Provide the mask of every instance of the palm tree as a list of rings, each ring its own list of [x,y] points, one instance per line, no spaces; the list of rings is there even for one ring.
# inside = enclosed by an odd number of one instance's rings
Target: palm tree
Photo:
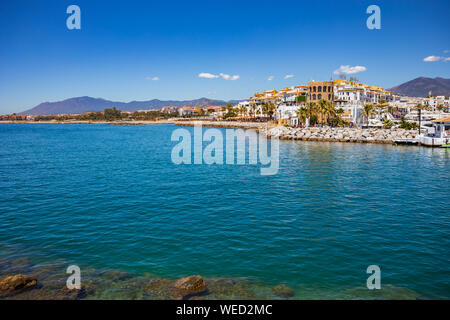
[[[268,108],[268,106],[266,102],[263,102],[261,105],[261,110],[262,114],[267,114]]]
[[[314,107],[313,108],[314,103],[312,102],[307,102],[305,106],[307,110],[307,117],[310,117],[311,115],[312,110]]]
[[[254,104],[252,104],[251,109],[251,113],[253,118],[255,118],[256,109],[257,109],[256,105]]]
[[[241,116],[245,116],[246,111],[246,107],[245,106],[241,106],[239,109],[239,114],[240,112]]]
[[[332,102],[330,101],[326,101],[325,105],[326,109],[327,119],[327,123],[329,123],[330,116],[331,117],[335,117],[336,115],[336,111],[334,106]]]
[[[274,103],[268,103],[267,106],[267,113],[271,118],[273,115],[276,111],[276,104]]]
[[[308,113],[309,115],[308,108],[303,106],[297,110],[297,116],[301,119],[303,123],[306,123],[306,118],[308,118]]]
[[[373,108],[374,108],[372,104],[366,104],[365,103],[364,108],[363,116],[366,116],[366,123],[368,127],[369,121],[369,117],[373,112]]]
[[[438,104],[437,109],[439,112],[439,117],[441,113],[444,109],[444,106],[440,105],[439,106]]]
[[[388,113],[392,114],[393,108],[392,106],[388,105],[386,110],[387,112]]]
[[[322,126],[323,122],[323,115],[325,111],[326,107],[325,104],[325,100],[321,99],[320,99],[317,105],[317,110],[320,115],[320,123]]]
[[[307,112],[306,115],[309,120],[309,124],[311,124],[311,120],[312,116],[316,111],[317,107],[315,102],[308,102],[306,105]]]
[[[333,110],[330,110],[329,114],[328,123],[329,125],[334,126],[340,126],[346,123],[342,118],[342,114],[345,112],[343,108],[341,108],[335,109],[333,106]]]
[[[319,101],[318,107],[318,111],[320,114],[320,121],[323,126],[325,118],[326,117],[327,119],[327,123],[328,121],[329,115],[333,115],[335,111],[334,108],[333,104],[329,101],[322,99],[320,100]]]
[[[420,104],[418,104],[414,107],[418,110],[418,114],[419,128],[419,136],[421,133],[421,112],[423,107],[422,104],[418,103]]]
[[[276,108],[274,103],[270,102],[264,102],[262,105],[262,113],[271,117],[273,115],[274,111]]]
[[[339,122],[342,120],[342,114],[344,113],[344,109],[342,108],[340,108],[336,110],[336,116]]]

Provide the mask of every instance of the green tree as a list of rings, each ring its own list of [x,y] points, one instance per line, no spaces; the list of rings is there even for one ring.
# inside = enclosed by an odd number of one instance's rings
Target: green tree
[[[366,118],[366,124],[368,127],[369,122],[369,118],[373,113],[374,106],[371,104],[366,104],[364,105],[364,109],[363,116],[367,117]]]
[[[394,124],[391,120],[387,119],[383,121],[383,128],[387,129],[391,129],[394,125]]]
[[[276,107],[274,103],[266,103],[265,101],[262,105],[262,113],[269,116],[270,117],[272,117],[276,109]]]
[[[111,121],[121,119],[122,115],[121,111],[116,109],[114,106],[113,108],[109,109],[104,109],[104,117],[106,121]]]
[[[237,116],[237,115],[234,109],[232,104],[227,104],[225,108],[225,112],[226,111],[223,117],[224,119],[233,118]]]
[[[329,101],[326,101],[325,104],[325,111],[328,125],[330,121],[330,118],[336,118],[337,113],[335,108],[333,102]]]
[[[297,111],[297,115],[300,120],[305,124],[306,122],[306,120],[309,116],[309,112],[307,108],[308,107],[302,106]]]
[[[411,122],[405,121],[404,115],[400,120],[399,127],[400,128],[408,130],[415,129],[419,128],[418,127],[418,124],[415,122]]]
[[[307,116],[310,120],[310,125],[314,125],[318,123],[318,119],[317,115],[318,111],[318,107],[317,103],[313,102],[308,102],[306,105],[308,113],[307,112]]]
[[[252,104],[251,109],[250,107],[252,117],[254,118],[256,117],[256,113],[257,107],[255,104]]]
[[[320,99],[318,105],[318,111],[320,114],[320,124],[322,124],[323,126],[324,120],[324,116],[327,112],[328,107],[325,100],[324,99]]]
[[[240,112],[241,116],[245,116],[247,109],[245,106],[241,106],[239,109],[239,114]]]

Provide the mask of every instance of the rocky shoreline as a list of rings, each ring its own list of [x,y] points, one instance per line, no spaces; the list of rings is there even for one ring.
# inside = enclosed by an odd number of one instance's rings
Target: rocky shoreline
[[[285,299],[294,297],[295,291],[285,284],[274,286],[267,286],[244,279],[226,278],[210,278],[194,275],[176,279],[167,278],[148,273],[141,275],[135,275],[119,270],[96,269],[89,267],[81,267],[81,288],[69,290],[65,284],[70,274],[64,273],[68,264],[60,262],[53,262],[49,264],[33,264],[29,258],[8,259],[0,258],[0,299],[27,300],[69,300],[92,299],[134,299],[169,300],[246,299]]]
[[[278,126],[267,129],[263,128],[259,131],[268,137],[276,137],[283,140],[321,141],[330,142],[370,143],[387,144],[393,144],[395,139],[410,139],[414,138],[418,135],[417,131],[407,130],[397,128],[387,129],[380,129],[372,128],[368,129],[354,128],[341,128],[321,127],[299,128],[291,128]]]
[[[32,263],[28,257],[10,259],[0,258],[0,300],[111,300],[116,299],[139,300],[143,299],[158,300],[225,300],[306,299],[416,299],[421,297],[418,293],[407,288],[393,286],[388,284],[384,286],[383,290],[369,290],[363,287],[348,287],[336,292],[318,291],[314,288],[294,289],[285,284],[271,285],[261,283],[257,281],[243,278],[205,277],[194,275],[176,279],[167,278],[148,273],[141,275],[130,274],[121,270],[97,269],[91,267],[81,266],[81,288],[69,290],[65,284],[69,275],[65,272],[68,264],[61,261],[54,261],[50,263]]]
[[[179,122],[173,123],[179,126],[193,126],[199,123],[205,127],[241,128],[244,129],[254,129],[269,138],[278,138],[282,140],[293,140],[312,141],[335,142],[362,143],[393,144],[396,139],[412,139],[418,136],[417,130],[408,130],[397,128],[386,129],[378,128],[372,128],[366,129],[358,128],[336,127],[337,128],[328,127],[291,128],[291,127],[269,125],[265,123],[237,122],[223,121],[204,121],[200,122],[191,121]]]

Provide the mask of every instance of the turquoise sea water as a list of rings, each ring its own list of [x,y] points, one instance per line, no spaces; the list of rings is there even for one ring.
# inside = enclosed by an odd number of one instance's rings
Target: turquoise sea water
[[[171,278],[195,274],[211,277],[230,277],[251,279],[268,285],[289,284],[299,298],[334,298],[349,290],[366,290],[366,268],[371,264],[380,265],[382,286],[406,288],[425,298],[450,298],[450,151],[408,146],[280,141],[280,171],[274,176],[261,176],[258,165],[176,165],[171,162],[171,150],[176,143],[169,140],[174,127],[170,125],[131,126],[34,124],[0,124],[0,251],[0,256],[11,255],[33,257],[38,261],[62,259],[68,263],[97,268],[117,269],[136,274],[151,273]]]

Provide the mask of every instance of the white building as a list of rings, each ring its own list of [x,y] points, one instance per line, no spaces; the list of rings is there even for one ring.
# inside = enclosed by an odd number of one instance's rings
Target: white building
[[[342,118],[347,121],[357,125],[362,125],[365,123],[365,119],[363,119],[364,105],[367,104],[377,105],[383,101],[389,104],[396,100],[394,94],[379,87],[375,86],[370,86],[356,82],[339,79],[334,82],[334,100],[336,109],[342,108],[344,111]],[[379,125],[383,119],[394,119],[391,115],[379,109],[371,118],[371,123],[375,123]]]
[[[298,125],[298,110],[306,104],[306,95],[308,90],[307,86],[299,85],[300,86],[286,88],[282,89],[278,94],[279,102],[277,105],[276,116],[277,119],[287,120],[291,124]],[[298,101],[298,97],[303,97],[303,101]]]

